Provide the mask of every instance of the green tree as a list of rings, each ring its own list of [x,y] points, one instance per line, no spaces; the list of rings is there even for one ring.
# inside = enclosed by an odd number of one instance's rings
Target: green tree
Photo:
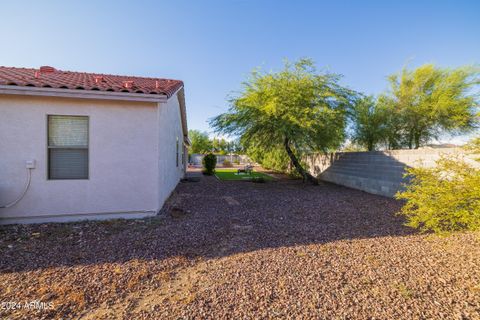
[[[305,154],[315,152],[326,152],[338,148],[344,139],[344,132],[346,121],[346,109],[352,105],[356,95],[351,91],[339,85],[340,75],[329,73],[317,73],[312,61],[308,59],[302,59],[293,64],[287,63],[282,71],[274,73],[263,73],[257,70],[253,72],[250,78],[243,85],[243,89],[238,96],[230,100],[231,105],[229,111],[212,119],[210,124],[219,132],[229,135],[236,135],[240,137],[243,145],[248,149],[252,145],[263,148],[266,152],[277,149],[283,148],[297,171],[304,179],[317,184],[317,179],[308,173],[302,165],[299,159]]]
[[[393,142],[396,147],[405,145],[410,148],[417,148],[443,133],[458,134],[466,133],[476,128],[479,122],[477,111],[479,105],[476,96],[472,91],[474,87],[480,83],[478,79],[478,69],[471,67],[465,67],[454,69],[444,69],[438,68],[431,64],[426,64],[412,71],[405,68],[398,74],[389,76],[390,91],[382,97],[383,103],[389,107],[396,119],[396,124],[402,124],[395,127],[396,135],[400,134],[401,139]]]
[[[402,110],[395,107],[390,98],[385,95],[381,95],[377,100],[377,104],[379,109],[383,110],[384,114],[385,128],[384,133],[384,137],[383,141],[387,149],[391,150],[394,149],[400,149],[406,147],[404,136],[404,125],[402,119]]]
[[[377,103],[373,96],[367,96],[358,100],[353,107],[352,112],[354,131],[352,140],[359,145],[366,148],[369,151],[373,151],[381,143],[387,141],[388,119],[388,109],[384,107],[384,105]]]
[[[243,147],[238,139],[236,140],[232,140],[227,143],[227,147],[228,153],[239,154],[243,154],[244,152],[244,151]]]
[[[211,151],[212,149],[212,143],[209,138],[208,134],[206,132],[202,132],[198,130],[189,130],[189,136],[191,143],[191,147],[190,145],[189,152],[190,154],[195,153],[206,153]]]
[[[228,143],[225,139],[221,138],[213,138],[212,143],[212,148],[214,152],[219,154],[224,155],[228,153]]]

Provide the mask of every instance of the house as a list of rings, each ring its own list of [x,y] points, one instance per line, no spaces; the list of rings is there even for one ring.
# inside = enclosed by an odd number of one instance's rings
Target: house
[[[37,69],[0,67],[0,224],[18,223],[61,222],[85,219],[132,218],[156,215],[185,173],[188,141],[184,90],[183,81],[174,80],[62,71],[48,66]]]

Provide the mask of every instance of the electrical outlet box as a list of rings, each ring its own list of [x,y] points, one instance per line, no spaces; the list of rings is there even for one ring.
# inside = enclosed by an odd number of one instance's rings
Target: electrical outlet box
[[[36,165],[36,161],[34,160],[27,160],[26,163],[26,168],[29,169],[34,169]]]

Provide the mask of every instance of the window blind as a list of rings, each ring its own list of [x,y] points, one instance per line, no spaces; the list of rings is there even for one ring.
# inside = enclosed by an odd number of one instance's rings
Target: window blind
[[[48,118],[48,143],[49,179],[88,179],[88,117],[84,116],[64,116],[50,115]]]

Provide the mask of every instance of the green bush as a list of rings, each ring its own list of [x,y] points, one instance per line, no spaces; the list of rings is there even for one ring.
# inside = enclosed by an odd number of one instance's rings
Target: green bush
[[[259,176],[256,176],[252,177],[250,181],[256,183],[266,183],[266,179],[263,177]]]
[[[225,159],[222,164],[223,164],[223,167],[232,167],[232,164],[229,160]]]
[[[411,180],[405,191],[397,193],[396,198],[406,200],[405,204],[400,213],[407,218],[407,225],[419,229],[423,232],[447,233],[455,231],[467,230],[471,231],[480,230],[480,169],[467,162],[460,155],[440,158],[436,163],[436,168],[409,168],[406,174]]]
[[[214,173],[216,165],[217,160],[216,156],[212,153],[207,153],[203,158],[202,162],[204,169],[204,174],[211,175]]]
[[[290,160],[287,154],[284,150],[280,148],[276,149],[271,149],[267,150],[263,148],[259,147],[251,147],[247,149],[247,154],[251,160],[257,163],[261,164],[262,168],[269,169],[280,172],[288,172]]]

